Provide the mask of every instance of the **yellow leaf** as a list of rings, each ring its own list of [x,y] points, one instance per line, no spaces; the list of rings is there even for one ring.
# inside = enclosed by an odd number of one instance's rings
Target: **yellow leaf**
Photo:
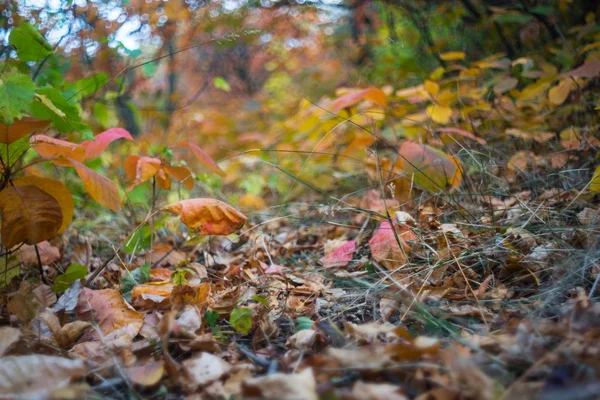
[[[436,83],[428,80],[424,82],[424,86],[425,90],[430,94],[432,98],[436,98],[439,92],[439,85]]]
[[[452,110],[450,107],[435,105],[431,105],[427,107],[427,113],[432,120],[436,122],[441,124],[445,124],[449,122],[452,115]]]
[[[453,51],[451,52],[441,53],[440,56],[441,59],[447,61],[464,60],[465,58],[465,53],[461,51]]]
[[[575,85],[574,79],[569,78],[561,80],[557,86],[552,87],[549,91],[548,95],[549,99],[552,104],[559,105],[563,103],[567,98],[571,90]]]
[[[590,192],[593,193],[600,193],[600,166],[598,166],[595,171],[591,180],[590,185]]]

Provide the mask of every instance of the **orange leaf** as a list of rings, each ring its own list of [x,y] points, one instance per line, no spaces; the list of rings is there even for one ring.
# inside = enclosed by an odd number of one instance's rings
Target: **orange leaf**
[[[136,311],[126,302],[118,291],[113,289],[93,290],[84,287],[79,297],[77,305],[75,309],[78,319],[86,321],[92,321],[97,324],[100,332],[93,330],[91,335],[95,339],[99,339],[101,335],[104,336],[114,333],[125,340],[132,340],[137,334],[143,325],[144,319],[144,315]]]
[[[174,166],[168,166],[166,165],[162,168],[173,178],[184,185],[190,191],[194,186],[194,181],[190,171],[186,167]]]
[[[0,210],[2,214],[2,225],[1,229],[2,243],[7,249],[24,242],[31,245],[53,238],[61,227],[63,219],[60,206],[57,200],[40,188],[33,186],[9,186],[0,193]]]
[[[99,203],[114,211],[120,211],[121,207],[121,200],[116,186],[113,182],[77,161],[70,159],[71,164],[75,167],[77,173],[82,180],[86,189],[93,199]]]
[[[476,141],[481,144],[487,144],[487,143],[484,139],[476,137],[474,134],[463,129],[450,127],[448,128],[440,128],[436,129],[437,132],[441,132],[446,134],[455,133],[470,139]]]
[[[72,195],[65,185],[61,182],[53,179],[35,176],[27,176],[13,180],[13,186],[34,186],[49,194],[57,201],[61,208],[62,216],[62,224],[58,232],[59,234],[64,232],[72,220],[74,211],[74,203]]]
[[[225,173],[211,157],[198,146],[187,141],[183,141],[174,147],[185,147],[189,148],[192,152],[197,158],[197,159],[211,170],[221,176],[225,176]]]
[[[156,175],[156,182],[161,188],[166,190],[170,190],[171,186],[171,184],[170,177],[168,176],[163,168],[160,168],[157,174]]]
[[[10,144],[23,137],[42,129],[46,128],[51,122],[29,117],[26,117],[14,120],[13,124],[7,125],[0,123],[0,143]]]
[[[330,107],[332,112],[336,114],[340,112],[343,109],[351,106],[357,103],[362,100],[368,100],[381,106],[386,108],[387,104],[385,93],[381,89],[375,88],[369,88],[350,93],[345,95],[338,98],[332,103]]]
[[[439,150],[407,140],[403,142],[399,151],[400,156],[397,163],[398,167],[411,174],[410,178],[417,184],[423,188],[434,192],[438,192],[448,187],[453,188],[460,186],[462,178],[459,161],[454,157],[449,156]]]
[[[369,245],[372,254],[375,259],[386,266],[391,265],[395,262],[405,263],[406,259],[406,252],[411,249],[407,241],[416,240],[416,235],[405,226],[400,226],[396,231],[399,240],[402,245],[402,249],[398,244],[398,242],[389,222],[385,221],[380,224],[378,229],[370,240]]]
[[[69,164],[63,164],[60,157],[70,158],[79,162],[83,162],[85,158],[85,150],[82,146],[66,141],[39,134],[31,137],[30,143],[37,153],[44,158],[55,160],[56,164],[65,166]]]
[[[197,199],[182,200],[163,207],[162,210],[178,215],[182,223],[188,227],[194,229],[199,233],[205,235],[228,235],[233,233],[240,229],[248,219],[245,216],[229,205],[221,201],[208,198],[195,198]]]
[[[104,150],[109,146],[109,144],[115,140],[122,138],[127,139],[133,141],[131,134],[126,130],[122,128],[113,128],[99,134],[95,136],[95,141],[90,140],[86,141],[81,144],[85,149],[85,157],[87,160],[99,157]]]

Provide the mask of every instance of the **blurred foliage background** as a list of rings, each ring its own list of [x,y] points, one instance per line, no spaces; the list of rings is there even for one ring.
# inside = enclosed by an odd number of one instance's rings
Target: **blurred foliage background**
[[[509,162],[508,156],[546,146],[557,152],[594,142],[597,131],[597,85],[594,60],[599,60],[600,32],[597,20],[598,4],[583,0],[466,0],[449,2],[382,0],[185,0],[0,0],[0,58],[4,71],[16,68],[32,77],[38,87],[56,87],[67,102],[78,109],[82,120],[94,134],[113,127],[125,127],[135,138],[135,144],[121,143],[88,165],[117,181],[123,194],[128,186],[121,164],[128,154],[162,157],[177,165],[188,165],[196,174],[195,196],[210,195],[239,205],[243,211],[285,204],[306,191],[307,185],[341,197],[366,188],[383,175],[399,200],[410,201],[407,187],[428,185],[399,175],[397,170],[408,171],[394,157],[405,138],[431,147],[455,163],[483,155],[495,165]],[[25,22],[35,26],[55,50],[38,62],[17,63],[8,39],[11,31]],[[168,146],[187,140],[203,148],[227,172],[223,178],[211,174],[186,151]],[[362,88],[378,88],[385,96],[384,103],[362,98],[332,113],[334,99]],[[588,182],[595,156],[587,153],[576,165],[588,167],[585,177],[557,176],[570,186]],[[143,184],[128,193],[126,204],[147,206],[152,188]],[[445,183],[454,189],[460,186],[462,172],[454,171]],[[182,185],[163,195],[174,201],[187,194]],[[76,141],[86,136],[76,127],[60,137]],[[503,183],[487,184],[470,190],[499,192]],[[582,65],[592,69],[583,74],[564,75]],[[87,195],[66,179],[81,201]],[[566,168],[572,158],[556,161],[556,168]],[[476,152],[465,152],[465,143],[480,147]],[[471,168],[486,169],[481,161]],[[530,162],[526,152],[520,162]]]

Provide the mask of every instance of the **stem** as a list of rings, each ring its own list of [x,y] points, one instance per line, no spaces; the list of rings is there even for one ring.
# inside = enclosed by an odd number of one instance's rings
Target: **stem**
[[[43,268],[40,255],[37,244],[34,244],[34,246],[38,262],[39,271],[41,280],[44,284],[47,284],[47,282],[44,276]]]

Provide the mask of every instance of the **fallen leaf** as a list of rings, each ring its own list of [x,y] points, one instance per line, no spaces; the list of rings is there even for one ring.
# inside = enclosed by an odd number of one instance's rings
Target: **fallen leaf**
[[[47,241],[44,241],[37,244],[39,254],[42,265],[50,265],[60,259],[60,252],[58,248],[53,246]],[[35,246],[31,245],[23,245],[18,251],[17,253],[24,265],[29,266],[38,266],[38,261]]]
[[[369,245],[373,257],[384,265],[390,267],[396,263],[402,263],[406,262],[407,254],[411,246],[406,242],[418,239],[416,235],[410,230],[403,226],[398,226],[396,233],[402,246],[399,245],[393,230],[389,222],[385,221],[380,224],[378,229],[370,240]]]
[[[356,250],[356,240],[352,240],[347,242],[330,253],[320,259],[321,262],[326,268],[341,267],[347,266],[352,259],[353,255]]]
[[[50,398],[53,391],[67,386],[72,380],[83,376],[88,372],[83,360],[73,360],[66,358],[44,355],[27,355],[23,356],[11,356],[0,358],[0,397],[16,399],[41,399]]]
[[[178,215],[182,223],[188,227],[194,229],[197,233],[205,235],[229,235],[239,230],[245,223],[248,218],[229,205],[221,201],[207,198],[197,198],[195,199],[183,200],[168,205],[162,208],[162,210]]]
[[[3,326],[5,327],[0,327],[0,358],[5,354],[10,347],[20,339],[21,335],[21,331],[15,328],[7,326]]]
[[[311,329],[304,329],[289,337],[286,343],[286,348],[293,348],[298,350],[307,352],[315,350],[315,345],[320,334],[316,331]]]
[[[316,388],[317,387],[315,378],[311,368],[305,368],[301,373],[290,374],[276,373],[264,376],[247,379],[243,382],[242,389],[244,397],[250,397],[259,398],[267,400],[318,400],[319,398]]]
[[[78,319],[86,321],[92,321],[98,325],[99,332],[94,330],[91,334],[91,338],[98,340],[100,335],[108,335],[127,326],[129,328],[121,331],[125,340],[132,340],[137,334],[143,325],[144,315],[136,311],[126,302],[118,291],[113,289],[93,290],[84,287],[78,299],[78,304],[75,310]]]
[[[60,205],[50,194],[35,186],[9,186],[0,192],[0,210],[2,214],[2,225],[1,229],[2,243],[6,248],[11,248],[23,242],[33,245],[52,238],[57,234],[62,225],[63,218]]]
[[[352,396],[357,400],[408,400],[408,397],[402,394],[402,388],[399,386],[383,383],[366,383],[362,381],[357,381],[354,385],[352,391]]]
[[[124,372],[131,381],[136,384],[145,387],[152,387],[159,383],[165,372],[164,364],[161,360],[156,362],[150,362],[140,366],[130,367],[124,368]]]
[[[194,391],[198,388],[209,384],[222,378],[231,371],[231,365],[223,360],[218,356],[206,352],[202,352],[190,359],[186,360],[182,363],[183,367],[183,373],[185,380],[185,385],[189,391]]]
[[[460,186],[462,179],[462,174],[459,161],[455,157],[449,156],[439,150],[425,145],[421,145],[412,141],[406,140],[401,146],[399,152],[400,156],[397,162],[397,166],[407,173],[412,175],[409,176],[414,182],[423,188],[434,192],[438,192],[449,188],[452,189]]]
[[[74,321],[61,326],[58,318],[52,311],[46,310],[40,314],[39,318],[45,322],[50,330],[52,335],[59,347],[64,348],[72,346],[79,337],[83,334],[84,330],[90,326],[90,322],[78,321]]]
[[[452,110],[450,107],[434,104],[429,106],[428,106],[426,110],[428,115],[433,121],[441,124],[445,124],[449,122],[452,116]]]

